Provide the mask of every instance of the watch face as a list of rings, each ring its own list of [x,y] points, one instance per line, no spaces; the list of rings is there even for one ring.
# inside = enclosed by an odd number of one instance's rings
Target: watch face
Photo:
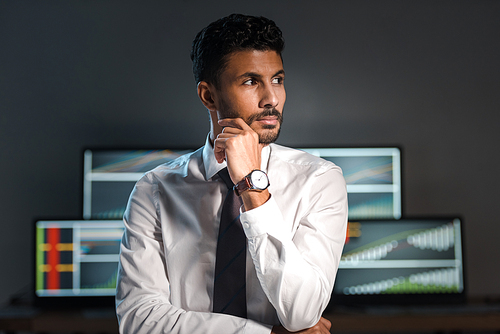
[[[268,186],[268,180],[267,175],[262,171],[258,170],[251,172],[251,182],[253,186],[257,189],[263,190],[267,188]]]

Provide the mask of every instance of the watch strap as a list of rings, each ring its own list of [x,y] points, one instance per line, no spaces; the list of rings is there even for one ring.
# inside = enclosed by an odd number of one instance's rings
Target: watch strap
[[[243,192],[252,188],[252,185],[250,181],[250,174],[249,174],[246,176],[240,181],[234,185],[234,188],[233,188],[237,196],[240,196]]]
[[[234,185],[233,189],[234,189],[236,195],[239,196],[245,191],[250,190],[257,190],[257,189],[252,183],[251,180],[251,174],[255,171],[260,171],[256,169],[251,172],[247,175],[240,181]],[[262,191],[266,189],[269,185],[269,180],[266,188],[262,189],[258,189],[259,190]],[[267,175],[265,172],[261,171],[263,173]]]

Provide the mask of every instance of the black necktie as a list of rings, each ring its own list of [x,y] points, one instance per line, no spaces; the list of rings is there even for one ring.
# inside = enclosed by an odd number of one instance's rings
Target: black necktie
[[[241,225],[239,218],[240,207],[242,204],[241,199],[233,192],[233,185],[226,167],[217,174],[223,179],[229,190],[222,207],[221,219],[216,254],[216,260],[214,282],[214,292],[213,311],[217,313],[231,314],[240,317],[246,318],[247,314],[246,301],[246,250],[247,240]]]

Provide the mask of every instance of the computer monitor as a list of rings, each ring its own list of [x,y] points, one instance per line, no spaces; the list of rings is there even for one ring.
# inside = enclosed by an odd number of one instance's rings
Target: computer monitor
[[[35,224],[35,295],[37,304],[51,306],[64,304],[69,301],[76,302],[75,304],[83,304],[90,301],[97,302],[99,296],[104,304],[112,305],[112,299],[115,294],[120,244],[124,229],[123,220],[88,221],[82,220],[38,220]]]
[[[399,219],[402,215],[402,199],[401,150],[397,147],[354,147],[350,148],[302,148],[307,152],[333,162],[341,168],[347,184],[349,219],[371,219],[390,218]]]
[[[174,150],[168,149],[142,150],[108,149],[87,149],[84,153],[84,174],[83,219],[122,219],[129,196],[136,182],[142,177],[144,173],[162,164],[173,160],[184,154],[192,152],[194,150],[186,149],[180,149]]]
[[[462,229],[462,222],[459,217],[448,218],[420,218],[393,220],[358,220],[349,222],[348,235],[341,259],[330,306],[341,305],[361,305],[438,303],[465,302],[465,288]],[[124,229],[123,222],[119,220],[87,221],[82,220],[38,220],[35,224],[35,303],[41,306],[77,306],[81,305],[100,306],[112,306],[114,302],[120,243]]]
[[[394,220],[350,220],[348,227],[348,235],[341,259],[332,298],[332,304],[387,304],[438,303],[461,302],[465,300],[464,268],[462,229],[462,220],[456,216],[449,218],[418,218]]]
[[[321,157],[333,162],[342,168],[347,185],[350,219],[394,218],[399,219],[402,213],[401,174],[401,150],[396,147],[377,147],[367,148],[358,147],[354,148],[302,148],[302,150]],[[161,164],[172,160],[182,155],[193,151],[192,149],[174,150],[140,150],[86,149],[84,155],[84,190],[83,213],[84,219],[121,219],[123,215],[128,199],[134,185],[145,172]]]

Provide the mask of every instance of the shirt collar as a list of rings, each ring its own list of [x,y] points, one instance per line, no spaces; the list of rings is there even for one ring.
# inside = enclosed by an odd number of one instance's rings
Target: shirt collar
[[[210,142],[210,133],[207,137],[205,144],[203,148],[202,157],[205,170],[205,175],[207,181],[211,179],[214,175],[227,166],[226,160],[219,164],[215,158],[214,154],[214,150]],[[271,152],[271,144],[263,148],[261,156],[261,170],[267,173],[269,159]]]

